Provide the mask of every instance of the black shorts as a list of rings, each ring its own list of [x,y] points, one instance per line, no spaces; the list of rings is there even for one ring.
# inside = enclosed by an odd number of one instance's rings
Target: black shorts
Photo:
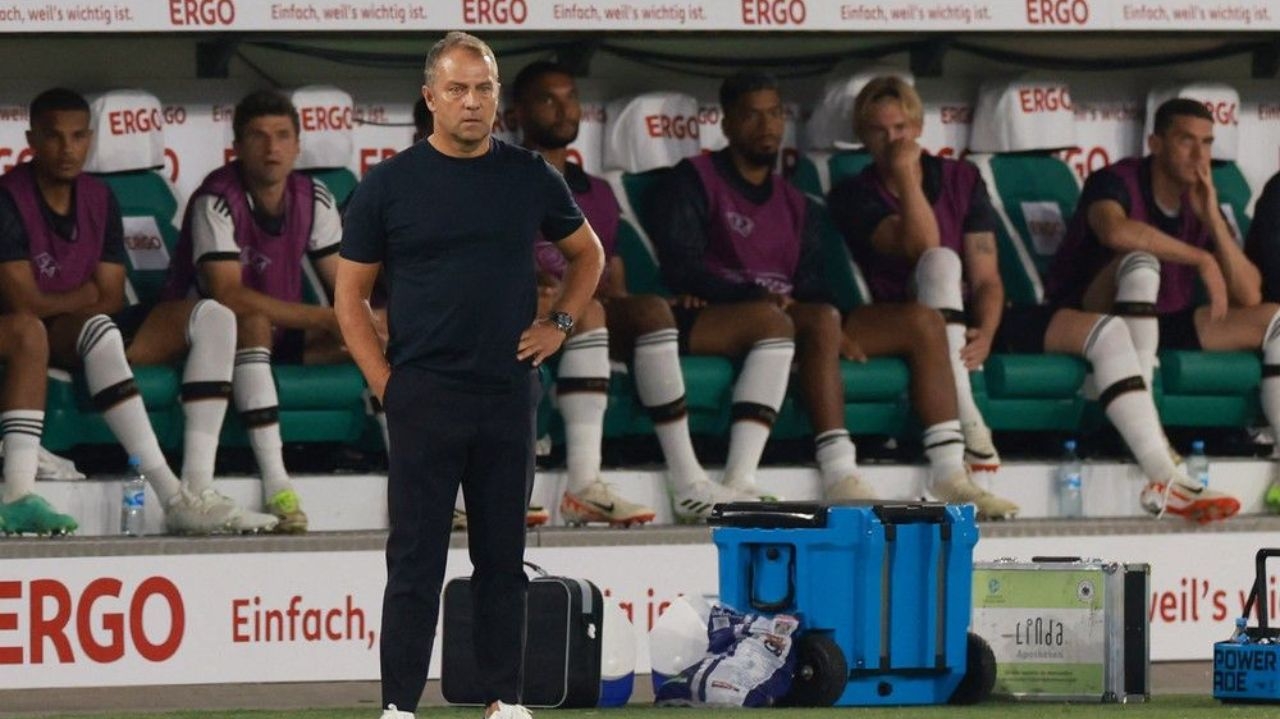
[[[992,344],[992,352],[1011,354],[1043,354],[1047,329],[1053,317],[1059,308],[1045,305],[1029,305],[1006,308]]]
[[[673,306],[672,311],[678,332],[678,348],[681,355],[690,355],[689,343],[692,329],[696,322],[702,308],[692,308],[680,306]]]
[[[299,329],[277,328],[273,336],[272,363],[303,365],[306,346],[306,331]]]
[[[154,303],[141,303],[128,306],[109,316],[121,333],[125,347],[129,348],[137,333],[154,307]]]
[[[1187,350],[1194,351],[1202,349],[1197,330],[1195,326],[1194,317],[1197,308],[1192,308],[1172,313],[1158,315],[1159,333],[1159,349],[1164,350]]]

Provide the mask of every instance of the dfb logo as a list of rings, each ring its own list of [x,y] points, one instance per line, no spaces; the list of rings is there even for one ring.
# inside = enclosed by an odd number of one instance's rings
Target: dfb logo
[[[130,134],[151,132],[161,129],[163,125],[163,120],[160,110],[156,108],[133,108],[135,109],[115,110],[108,113],[108,127],[111,134],[116,136]]]
[[[0,147],[0,174],[7,172],[17,165],[27,161],[31,158],[32,154],[30,147],[18,149],[6,147]]]
[[[653,138],[684,139],[688,138],[697,139],[699,135],[698,116],[682,116],[650,115],[645,117],[645,126],[649,136]]]
[[[0,581],[0,607],[5,600],[20,600],[27,596],[28,623],[24,644],[0,647],[0,664],[44,664],[46,645],[51,645],[58,663],[76,663],[77,652],[95,663],[108,663],[120,660],[130,646],[143,658],[152,662],[166,661],[175,654],[182,643],[185,631],[185,606],[179,589],[168,579],[153,575],[128,592],[120,579],[104,577],[91,581],[76,595],[61,581],[54,579],[36,579],[29,581]],[[168,633],[164,636],[150,635],[144,621],[144,609],[151,600],[159,602],[168,613]],[[0,609],[0,627],[19,631],[19,613]]]
[[[1018,91],[1019,107],[1023,113],[1030,114],[1048,112],[1055,112],[1061,110],[1070,111],[1072,107],[1069,91],[1066,86],[1058,86],[1054,87],[1041,87],[1025,88]]]
[[[236,11],[235,0],[168,0],[170,23],[175,26],[231,26],[235,19]]]
[[[353,109],[349,106],[330,106],[328,107],[308,107],[298,108],[303,131],[310,132],[337,130],[353,130]]]
[[[1032,25],[1059,25],[1063,26],[1072,25],[1081,26],[1087,24],[1090,16],[1090,9],[1088,0],[1026,0],[1026,12],[1027,22]]]
[[[525,0],[462,0],[463,14],[464,23],[475,25],[492,25],[523,24],[527,18],[528,10]]]
[[[1237,103],[1224,101],[1205,101],[1203,104],[1213,117],[1214,123],[1218,125],[1238,125]]]
[[[803,25],[807,16],[807,8],[804,0],[740,0],[743,25]]]
[[[163,247],[163,243],[160,237],[152,234],[130,234],[126,233],[123,240],[125,247],[129,250],[140,251],[157,250]]]
[[[940,107],[940,116],[942,124],[972,124],[973,110],[972,106],[952,106],[944,105]]]

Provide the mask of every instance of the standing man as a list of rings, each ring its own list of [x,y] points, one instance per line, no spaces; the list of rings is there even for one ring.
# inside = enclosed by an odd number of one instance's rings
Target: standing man
[[[519,702],[523,652],[526,579],[523,567],[525,509],[534,471],[534,413],[539,390],[534,369],[559,349],[596,288],[604,263],[600,241],[581,215],[563,178],[537,154],[491,138],[500,90],[496,58],[486,43],[466,33],[452,32],[432,47],[425,61],[423,95],[436,121],[431,136],[372,169],[353,195],[348,208],[337,280],[336,309],[348,348],[387,412],[391,441],[388,495],[390,523],[381,648],[383,719],[412,719],[425,683],[437,619],[455,497],[460,484],[467,504],[477,660],[485,672],[486,716],[507,719],[530,716]],[[533,244],[539,234],[556,242],[568,261],[560,297],[546,317],[537,317]],[[367,303],[377,276],[385,263],[389,294],[390,340],[384,356]]]

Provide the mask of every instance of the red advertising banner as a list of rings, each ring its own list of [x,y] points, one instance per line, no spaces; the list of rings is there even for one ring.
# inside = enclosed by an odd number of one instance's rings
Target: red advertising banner
[[[1280,9],[1267,0],[714,0],[363,0],[294,0],[279,2],[264,0],[10,0],[0,3],[0,33],[55,32],[341,31],[436,30],[458,29],[621,31],[766,31],[788,30],[880,32],[929,31],[1150,31],[1274,31],[1280,28]]]

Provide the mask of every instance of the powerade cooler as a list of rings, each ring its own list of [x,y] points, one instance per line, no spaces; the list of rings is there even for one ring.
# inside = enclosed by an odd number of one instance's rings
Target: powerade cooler
[[[996,674],[990,648],[968,629],[971,610],[972,555],[978,536],[973,507],[926,503],[903,504],[854,502],[831,505],[797,502],[718,504],[710,520],[719,554],[720,599],[724,604],[744,612],[797,614],[803,629],[797,673],[786,703],[811,706],[919,705],[981,700],[989,693]]]
[[[1226,703],[1280,703],[1280,629],[1269,627],[1266,559],[1280,556],[1280,548],[1258,549],[1255,559],[1255,580],[1241,616],[1237,621],[1237,629],[1232,639],[1214,644],[1213,697]],[[1258,626],[1248,627],[1247,622],[1256,605]]]

